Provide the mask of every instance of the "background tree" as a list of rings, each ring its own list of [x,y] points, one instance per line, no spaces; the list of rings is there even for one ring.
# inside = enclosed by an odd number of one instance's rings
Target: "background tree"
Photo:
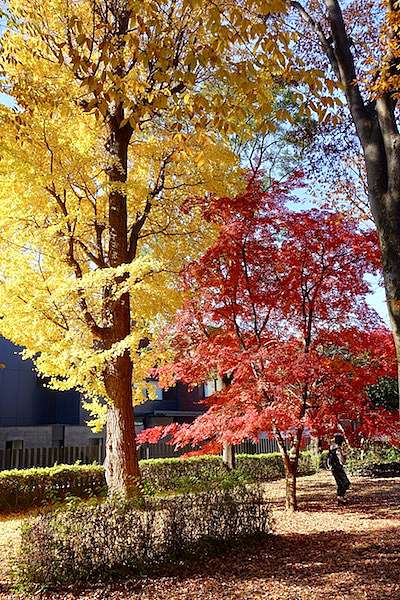
[[[390,411],[396,411],[399,405],[398,388],[396,379],[389,377],[383,377],[378,380],[376,384],[372,385],[368,388],[368,394],[372,402],[377,406],[381,406]]]
[[[4,5],[7,28],[1,39],[1,89],[14,99],[15,109],[1,109],[0,221],[1,233],[1,334],[26,348],[26,355],[34,359],[37,369],[60,389],[75,387],[93,398],[93,407],[107,412],[107,477],[112,492],[137,493],[138,466],[132,405],[132,381],[139,397],[143,380],[155,358],[141,340],[151,338],[158,326],[179,300],[173,277],[184,259],[193,256],[209,241],[199,213],[183,214],[180,208],[186,196],[211,192],[222,194],[236,187],[236,160],[228,147],[227,136],[246,129],[245,109],[253,113],[258,128],[269,130],[268,114],[273,103],[275,80],[316,84],[318,76],[290,68],[290,34],[278,25],[274,16],[286,8],[283,2],[246,1],[231,2],[94,0],[7,1]],[[108,399],[106,408],[100,406],[99,397]]]
[[[373,1],[342,3],[338,0],[326,0],[304,3],[292,0],[291,5],[305,25],[299,48],[308,61],[322,68],[324,56],[344,94],[350,120],[353,124],[362,152],[364,163],[361,167],[361,173],[365,172],[369,206],[378,232],[382,256],[383,274],[387,303],[399,365],[400,361],[400,179],[398,115],[398,33],[399,7],[396,2],[388,1],[383,8],[381,3]],[[358,190],[353,185],[354,179],[351,175],[349,192],[354,194]],[[320,52],[319,57],[315,52],[315,41],[319,44]],[[312,42],[314,48],[310,46],[310,31],[313,35]],[[348,123],[347,115],[341,118]],[[359,182],[357,172],[354,180]],[[333,96],[338,94],[332,89]],[[361,166],[356,164],[356,171]]]
[[[345,220],[340,213],[318,210],[295,212],[285,209],[284,202],[291,184],[264,192],[254,181],[245,193],[221,203],[212,202],[205,205],[205,217],[223,223],[218,239],[208,251],[185,271],[184,280],[189,297],[170,332],[170,341],[176,353],[174,362],[161,369],[161,382],[164,386],[177,379],[193,384],[207,380],[211,372],[227,378],[225,386],[206,400],[208,411],[189,425],[172,425],[142,432],[140,440],[153,442],[164,436],[171,436],[170,443],[183,447],[201,445],[203,452],[220,451],[224,443],[235,444],[247,438],[257,440],[260,433],[267,432],[277,440],[284,460],[287,485],[286,504],[292,510],[297,509],[296,480],[300,449],[306,432],[319,437],[333,433],[346,420],[354,424],[353,438],[396,431],[396,417],[372,406],[366,391],[366,384],[375,382],[381,374],[392,374],[395,361],[393,346],[386,341],[390,333],[382,329],[376,316],[368,307],[364,298],[370,289],[364,278],[367,273],[373,273],[378,266],[379,255],[375,233],[361,231],[355,221]]]

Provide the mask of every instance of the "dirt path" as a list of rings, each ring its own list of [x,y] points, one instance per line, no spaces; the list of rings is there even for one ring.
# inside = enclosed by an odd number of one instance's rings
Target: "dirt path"
[[[9,571],[14,558],[19,541],[19,531],[23,518],[18,515],[13,515],[11,516],[1,516],[0,519],[0,598],[7,598],[7,597],[2,590],[7,588],[10,577]]]
[[[230,554],[188,565],[179,565],[171,572],[159,572],[150,578],[135,579],[118,585],[95,587],[43,596],[43,598],[57,600],[87,600],[92,599],[133,600],[362,600],[400,599],[400,479],[373,480],[353,479],[351,502],[346,508],[337,507],[334,501],[334,487],[329,474],[303,478],[299,482],[300,511],[290,518],[283,509],[283,481],[266,484],[274,509],[276,535],[251,547],[234,548]],[[0,598],[13,598],[4,592]],[[0,549],[4,547],[0,534]]]

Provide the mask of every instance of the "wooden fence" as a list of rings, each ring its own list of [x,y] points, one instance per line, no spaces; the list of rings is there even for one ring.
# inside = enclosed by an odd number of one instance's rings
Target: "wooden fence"
[[[90,464],[94,462],[101,463],[104,461],[104,447],[100,446],[83,446],[81,447],[63,447],[13,449],[0,449],[0,470],[15,469],[25,469],[35,467],[48,467],[57,464],[73,464],[79,461],[84,464]]]
[[[79,461],[83,464],[90,464],[95,462],[101,465],[104,461],[105,455],[105,447],[101,445],[99,446],[88,446],[52,448],[0,449],[0,470],[17,469],[23,469],[35,467],[50,467],[56,464],[73,464]],[[159,458],[168,458],[180,456],[186,451],[182,450],[176,450],[173,446],[160,442],[156,444],[147,444],[140,447],[139,453],[140,459]],[[266,439],[262,439],[257,443],[249,441],[245,441],[235,447],[237,453],[255,454],[275,452],[279,450],[274,440]]]
[[[245,454],[261,454],[268,453],[279,452],[279,448],[277,443],[274,439],[264,438],[255,443],[249,440],[244,441],[235,447],[236,453]]]

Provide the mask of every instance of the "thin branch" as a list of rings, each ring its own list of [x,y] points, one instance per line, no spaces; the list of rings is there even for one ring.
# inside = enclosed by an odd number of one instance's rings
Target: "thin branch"
[[[79,305],[83,315],[84,319],[92,334],[97,337],[104,338],[110,334],[111,330],[109,327],[103,327],[99,326],[90,311],[84,293],[83,289],[79,289]],[[69,235],[68,244],[68,248],[66,257],[67,261],[73,270],[77,279],[82,279],[83,275],[81,266],[75,255],[74,245],[75,241],[72,232],[71,224],[68,221],[67,226]],[[47,186],[46,189],[56,201],[62,212],[65,217],[68,217],[68,211],[66,205],[66,198],[62,199],[57,192],[53,183],[52,187]]]

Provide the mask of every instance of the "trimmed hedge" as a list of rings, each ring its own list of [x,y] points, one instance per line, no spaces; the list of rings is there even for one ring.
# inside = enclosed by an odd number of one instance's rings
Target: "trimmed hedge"
[[[227,472],[220,456],[198,456],[185,459],[177,458],[144,460],[140,462],[144,490],[146,495],[178,492],[205,491],[211,488],[229,488],[239,484],[275,480],[284,477],[284,468],[282,459],[279,453],[254,455],[237,455],[236,461],[237,468],[232,473]],[[103,467],[98,465],[62,465],[48,468],[6,471],[0,472],[0,513],[23,510],[34,507],[39,507],[65,500],[70,497],[87,498],[105,495],[106,489]],[[299,475],[308,475],[316,472],[318,466],[315,456],[308,452],[303,452],[300,459]]]
[[[176,496],[166,499],[147,498],[143,503],[106,501],[79,505],[39,516],[23,529],[16,573],[19,586],[37,584],[51,586],[89,580],[105,580],[118,575],[153,572],[157,566],[175,562],[190,555],[219,550],[226,543],[246,537],[270,533],[271,527],[269,503],[258,489],[236,488],[233,490],[219,490],[196,495]]]
[[[165,459],[154,459],[144,460],[140,462],[141,471],[144,482],[156,492],[173,491],[189,487],[191,482],[195,488],[197,484],[218,483],[227,478],[227,471],[220,456],[197,456],[184,459],[175,458]],[[231,477],[239,478],[247,483],[276,480],[284,477],[284,466],[282,458],[278,452],[268,454],[240,454],[236,456],[236,469],[231,473]],[[298,475],[309,475],[315,473],[319,467],[319,459],[309,452],[303,452],[300,457]]]
[[[174,491],[178,489],[195,486],[200,483],[206,484],[209,482],[219,480],[225,476],[227,472],[223,464],[220,456],[195,456],[183,459],[181,458],[169,458],[149,459],[140,461],[140,468],[144,486],[146,491],[158,493],[166,491]]]
[[[271,481],[279,479],[285,476],[283,459],[279,453],[273,453],[269,454],[249,455],[237,455],[237,469],[251,482]],[[319,467],[319,458],[307,451],[303,451],[300,456],[298,471],[298,476],[310,475],[316,472]]]
[[[24,470],[12,470],[0,472],[0,512],[16,511],[45,505],[64,500],[69,497],[75,497],[84,498],[102,495],[106,490],[103,467],[98,465],[62,465],[46,468],[35,468]]]

